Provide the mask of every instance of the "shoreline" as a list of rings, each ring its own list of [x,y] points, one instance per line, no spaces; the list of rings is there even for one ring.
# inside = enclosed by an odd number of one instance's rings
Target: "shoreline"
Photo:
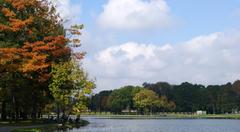
[[[26,124],[20,123],[9,123],[1,124],[0,127],[0,131],[9,132],[20,132],[24,131],[31,132],[53,131],[60,130],[70,130],[76,128],[78,128],[86,126],[90,123],[88,120],[82,119],[81,120],[79,124],[77,124],[71,123],[73,124],[68,123],[64,126],[61,125],[63,124],[51,123],[38,123],[40,124],[34,123],[30,123]]]
[[[99,119],[227,119],[231,120],[232,119],[236,120],[240,120],[240,114],[228,114],[222,115],[224,114],[217,115],[219,114],[213,115],[171,115],[173,114],[167,115],[89,115],[85,114],[87,115],[82,115],[82,117],[87,117]]]

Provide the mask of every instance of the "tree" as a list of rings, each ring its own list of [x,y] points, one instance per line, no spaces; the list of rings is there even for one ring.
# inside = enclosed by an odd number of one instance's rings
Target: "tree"
[[[233,85],[233,89],[240,97],[240,80],[238,80],[234,82]]]
[[[86,106],[86,95],[87,95],[91,94],[92,90],[95,86],[93,81],[89,80],[86,73],[85,73],[83,69],[79,69],[80,67],[76,62],[72,61],[68,62],[60,63],[54,66],[52,72],[52,82],[49,86],[51,92],[54,98],[54,103],[55,103],[57,107],[58,119],[59,119],[60,110],[63,114],[63,117],[67,116],[72,113],[79,115],[84,111],[87,109]]]
[[[169,101],[167,97],[165,96],[160,96],[158,101],[160,101],[156,103],[157,107],[162,111],[164,112],[167,111],[174,111],[176,107],[175,103],[173,101]]]
[[[64,82],[63,86],[76,88],[79,83],[79,78],[82,84],[85,77],[85,86],[81,88],[84,92],[78,93],[80,89],[76,89],[76,92],[71,91],[74,97],[75,96],[71,102],[75,101],[73,111],[80,112],[84,106],[81,100],[85,97],[85,90],[90,89],[89,87],[93,87],[92,81],[87,81],[85,73],[82,68],[77,68],[80,62],[83,58],[85,54],[84,52],[74,52],[73,48],[78,48],[80,45],[80,41],[77,36],[81,34],[79,30],[83,28],[83,25],[75,25],[68,29],[63,28],[63,21],[56,12],[55,7],[47,0],[1,0],[0,3],[0,77],[1,80],[0,85],[0,90],[2,94],[1,98],[2,104],[2,110],[4,114],[6,110],[6,104],[10,106],[10,110],[7,111],[11,114],[10,118],[16,118],[16,120],[20,117],[25,118],[31,116],[34,122],[38,115],[40,116],[43,110],[46,110],[45,106],[57,99],[56,95],[52,93],[55,90],[49,88],[50,83],[56,76],[53,77],[54,73],[58,73],[56,69],[65,69],[58,66],[61,64],[67,65],[71,68],[71,77],[76,77],[74,81],[68,79]],[[67,95],[70,96],[69,91],[64,91]],[[5,118],[6,115],[3,114],[2,118]],[[76,61],[73,64],[72,60]]]
[[[152,84],[148,83],[144,82],[146,83],[143,83],[143,87],[153,91],[155,92],[160,96],[167,96],[169,99],[172,95],[171,94],[172,87],[169,83],[165,82],[159,82]]]
[[[144,111],[145,113],[149,112],[153,113],[152,112],[153,107],[155,107],[159,105],[159,98],[157,94],[151,90],[147,90],[146,89],[142,90],[135,95],[134,100],[135,106],[142,112]]]
[[[172,99],[176,104],[176,110],[180,112],[194,112],[200,109],[205,109],[206,103],[202,101],[204,101],[204,91],[205,87],[201,85],[194,85],[190,83],[186,82],[185,82],[180,85],[177,85],[173,86],[173,99]]]
[[[155,111],[157,111],[161,110],[162,111],[171,111],[175,110],[176,106],[174,102],[173,101],[169,101],[167,97],[165,96],[158,96],[154,91],[145,89],[137,93],[134,98],[134,102],[136,106],[141,112],[142,114],[143,110],[146,114],[148,112],[153,113],[155,109]]]
[[[51,66],[55,63],[70,59],[70,49],[67,45],[68,41],[65,36],[65,32],[60,18],[56,13],[54,7],[48,6],[51,4],[46,0],[3,0],[0,4],[1,9],[0,12],[0,66],[1,78],[6,75],[10,78],[1,86],[7,92],[7,96],[3,99],[3,103],[7,101],[11,108],[14,117],[18,118],[20,113],[25,113],[20,115],[31,114],[32,119],[35,119],[37,114],[41,112],[41,108],[44,107],[45,99],[49,97],[48,83],[50,78]],[[18,101],[24,100],[28,97],[32,98],[27,100],[28,105]],[[15,82],[19,82],[26,85],[20,85]],[[24,107],[25,106],[32,106],[32,108]],[[30,94],[26,96],[22,96],[20,95]]]
[[[105,112],[110,110],[110,107],[109,109],[107,102],[108,104],[108,99],[111,93],[112,93],[111,89],[110,91],[101,91],[101,92],[90,97],[90,102],[89,106],[90,110],[96,112],[100,112],[104,111]]]
[[[134,109],[133,100],[133,98],[138,91],[140,91],[141,87],[127,86],[121,88],[120,89],[114,90],[111,94],[108,99],[108,103],[107,103],[109,108],[112,112],[119,113],[121,113],[122,110],[127,109]]]

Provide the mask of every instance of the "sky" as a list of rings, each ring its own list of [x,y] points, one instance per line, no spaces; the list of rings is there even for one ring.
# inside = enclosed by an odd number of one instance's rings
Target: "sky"
[[[179,84],[183,82],[188,82],[207,85],[222,84],[240,79],[240,4],[240,0],[199,0],[197,1],[187,0],[94,0],[57,0],[56,3],[58,11],[63,18],[66,19],[65,26],[69,26],[73,24],[84,24],[85,27],[81,35],[82,46],[81,50],[87,52],[86,58],[83,61],[83,65],[89,74],[90,78],[96,78],[96,82],[97,86],[96,91],[115,89],[127,85],[141,85],[145,82],[154,83],[160,81],[166,81],[172,84]]]

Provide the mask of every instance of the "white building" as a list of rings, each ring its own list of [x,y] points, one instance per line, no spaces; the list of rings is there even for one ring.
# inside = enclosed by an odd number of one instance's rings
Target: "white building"
[[[199,110],[195,113],[198,115],[206,115],[208,113],[205,111]]]

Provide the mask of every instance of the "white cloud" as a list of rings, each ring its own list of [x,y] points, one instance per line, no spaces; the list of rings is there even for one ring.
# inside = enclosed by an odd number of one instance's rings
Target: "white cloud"
[[[57,11],[63,19],[67,21],[66,25],[70,25],[78,23],[80,18],[81,12],[81,6],[80,2],[78,3],[73,3],[73,1],[69,0],[55,0],[51,2],[57,7]]]
[[[92,75],[96,76],[97,80],[98,90],[118,88],[125,85],[140,85],[145,82],[167,81],[171,83],[180,83],[186,81],[194,83],[213,84],[225,83],[228,81],[233,81],[240,78],[240,58],[239,60],[240,52],[240,32],[223,32],[221,33],[215,33],[203,36],[199,36],[183,43],[172,45],[168,44],[161,46],[150,44],[141,44],[133,42],[129,42],[116,46],[110,47],[97,53],[94,58],[85,60],[85,63],[88,70]]]
[[[108,4],[104,5],[104,9],[102,13],[100,15],[98,19],[99,23],[103,28],[121,29],[140,29],[159,28],[163,28],[167,27],[171,25],[171,19],[170,10],[165,0],[108,0]]]

